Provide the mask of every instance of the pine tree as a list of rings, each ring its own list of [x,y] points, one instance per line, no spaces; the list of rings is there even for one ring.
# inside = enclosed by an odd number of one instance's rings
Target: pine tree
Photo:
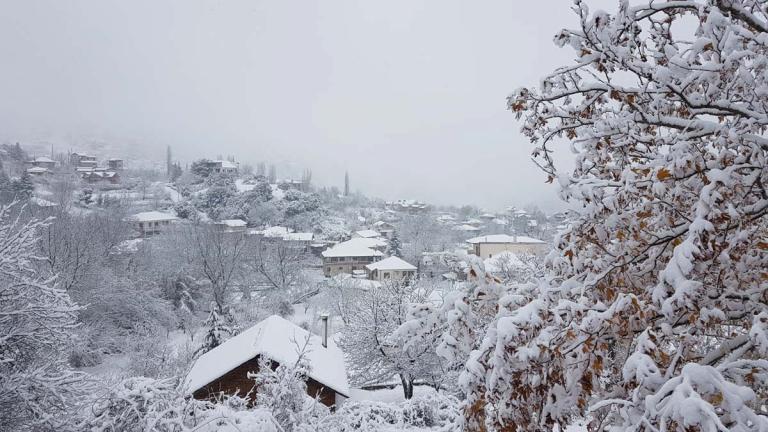
[[[393,232],[392,237],[389,241],[389,254],[392,256],[401,257],[402,253],[401,248],[401,244],[396,232]]]
[[[166,155],[166,172],[168,177],[171,178],[174,172],[174,166],[172,160],[172,151],[170,145],[167,146]]]
[[[344,190],[344,197],[349,196],[350,191],[349,186],[349,178],[348,171],[345,171]]]
[[[11,188],[15,198],[18,199],[25,200],[31,198],[32,194],[34,191],[34,185],[32,181],[31,177],[28,172],[24,171],[21,177],[11,183]]]
[[[220,345],[230,337],[237,333],[237,327],[234,319],[228,307],[221,308],[214,302],[212,302],[210,314],[204,323],[204,325],[208,330],[202,345],[195,351],[195,357],[198,357],[215,348]]]

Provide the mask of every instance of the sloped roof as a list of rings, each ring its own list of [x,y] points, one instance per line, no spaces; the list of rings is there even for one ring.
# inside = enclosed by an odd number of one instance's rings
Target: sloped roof
[[[374,270],[385,271],[405,270],[410,271],[415,271],[417,268],[411,264],[396,256],[392,256],[371,264],[366,265],[366,268],[372,271]]]
[[[496,234],[477,237],[466,240],[469,243],[475,244],[482,243],[501,243],[518,244],[516,243],[525,244],[541,244],[546,243],[541,240],[524,236],[513,236],[505,234]]]
[[[237,227],[243,227],[248,226],[246,222],[240,219],[225,219],[227,220],[222,220],[217,223],[225,226],[234,228]]]
[[[463,225],[455,226],[451,229],[458,231],[481,231],[478,227],[470,225],[465,224]]]
[[[34,159],[34,162],[41,163],[55,163],[55,161],[50,158],[43,156],[42,156]]]
[[[386,243],[378,239],[366,238],[353,238],[353,239],[340,243],[322,252],[322,257],[333,257],[384,256],[381,252],[372,248],[386,246]]]
[[[283,240],[290,241],[312,241],[314,237],[314,234],[310,232],[302,232],[300,233],[288,233],[283,236]]]
[[[356,235],[362,238],[371,238],[380,237],[381,235],[380,233],[374,230],[359,230],[361,231],[356,231]]]
[[[131,221],[144,222],[174,220],[179,219],[174,215],[168,213],[157,211],[150,211],[138,213],[128,217],[127,219]]]
[[[291,232],[290,228],[279,226],[273,226],[268,228],[267,228],[260,232],[264,237],[268,237],[272,238],[277,237],[283,237]]]
[[[304,355],[310,366],[309,377],[345,396],[349,396],[349,387],[343,353],[329,337],[328,347],[323,347],[321,338],[276,315],[272,315],[254,326],[231,338],[212,350],[204,354],[196,361],[185,379],[183,387],[186,393],[191,393],[223,376],[235,368],[259,355],[263,355],[272,360],[285,365],[292,365],[298,360],[300,348],[308,341]]]

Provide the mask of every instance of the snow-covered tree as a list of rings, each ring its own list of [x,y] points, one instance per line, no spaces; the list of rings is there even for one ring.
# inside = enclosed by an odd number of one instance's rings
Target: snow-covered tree
[[[304,428],[309,422],[322,415],[328,413],[328,409],[318,401],[310,398],[307,392],[307,381],[310,371],[310,366],[306,359],[307,341],[295,340],[298,357],[296,363],[275,365],[271,360],[263,356],[260,359],[258,372],[249,374],[249,378],[253,379],[255,388],[255,394],[250,396],[255,400],[254,406],[270,411],[283,431],[309,430]]]
[[[768,232],[768,172],[766,168],[768,112],[768,15],[763,2],[748,0],[620,1],[617,13],[590,12],[583,0],[574,5],[581,28],[559,32],[554,41],[574,49],[578,60],[543,78],[538,89],[518,89],[509,99],[509,108],[524,120],[523,130],[536,144],[534,156],[551,181],[558,181],[562,198],[581,205],[579,217],[555,239],[556,250],[548,257],[549,275],[533,292],[513,289],[498,301],[498,312],[479,347],[471,353],[462,381],[469,398],[466,403],[467,427],[537,431],[569,425],[586,415],[596,430],[673,431],[768,431],[765,399],[768,388],[768,308],[767,304]],[[569,139],[577,160],[572,173],[557,172],[551,154],[560,136]]]
[[[413,395],[414,382],[419,379],[430,382],[442,374],[440,362],[434,351],[434,344],[428,344],[403,346],[400,339],[395,332],[405,322],[409,310],[413,304],[422,303],[428,294],[425,290],[402,281],[388,281],[381,286],[361,293],[352,306],[353,310],[349,314],[339,344],[347,356],[351,379],[358,384],[378,384],[397,377],[401,382],[405,398],[410,399]]]
[[[25,170],[19,178],[12,181],[11,184],[11,189],[15,198],[19,200],[24,200],[29,199],[32,195],[34,191],[34,184],[29,173]]]
[[[198,357],[215,348],[237,333],[238,329],[233,316],[228,306],[221,306],[212,301],[210,308],[210,312],[203,325],[206,330],[205,336],[202,344],[195,352],[195,356]]]
[[[219,310],[223,312],[229,301],[229,297],[233,289],[242,277],[244,255],[248,247],[246,236],[237,234],[226,233],[212,225],[196,223],[182,227],[170,234],[173,246],[182,255],[184,268],[190,275],[209,282],[211,289],[211,295]]]
[[[402,249],[400,239],[395,231],[392,236],[389,240],[389,255],[399,257],[402,255]]]
[[[34,252],[40,231],[48,222],[39,221],[21,222],[7,206],[0,209],[0,424],[4,430],[24,431],[45,430],[74,430],[75,406],[81,399],[85,385],[85,375],[71,370],[65,360],[80,308],[70,300],[68,294],[54,285],[55,277],[41,277],[39,259]]]

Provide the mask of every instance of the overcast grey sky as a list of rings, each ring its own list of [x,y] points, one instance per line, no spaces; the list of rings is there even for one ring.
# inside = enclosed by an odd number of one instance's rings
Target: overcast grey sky
[[[311,167],[318,183],[341,186],[345,170],[349,170],[352,187],[382,198],[414,198],[436,203],[471,203],[492,208],[535,201],[550,209],[556,201],[554,189],[529,160],[530,146],[505,106],[505,96],[519,86],[536,84],[542,75],[571,60],[573,52],[556,48],[551,41],[557,29],[576,26],[570,0],[513,1],[417,0],[360,1],[356,0],[259,1],[253,0],[91,0],[1,0],[0,35],[0,140],[69,142],[76,149],[78,140],[93,138],[140,146],[161,159],[167,144],[184,160],[230,153],[242,161],[291,161],[300,167]],[[614,8],[617,0],[591,0],[597,7]]]

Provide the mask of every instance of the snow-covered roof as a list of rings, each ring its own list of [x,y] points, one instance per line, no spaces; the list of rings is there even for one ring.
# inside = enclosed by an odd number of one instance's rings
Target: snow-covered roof
[[[222,167],[220,168],[229,169],[234,169],[238,168],[238,164],[227,160],[214,160],[210,162],[213,163],[218,164]]]
[[[466,240],[469,243],[475,244],[482,243],[511,243],[534,244],[542,244],[546,242],[538,239],[524,236],[515,236],[504,234],[495,234],[491,235],[477,237]]]
[[[392,226],[391,224],[385,221],[378,221],[374,223],[373,226],[378,227],[376,228],[383,227]]]
[[[355,233],[358,237],[365,238],[374,238],[379,237],[382,235],[380,233],[374,230],[360,230]]]
[[[484,222],[480,220],[475,218],[471,218],[463,222],[464,224],[473,225],[480,225]]]
[[[260,232],[264,237],[268,237],[272,238],[279,237],[281,238],[290,233],[291,231],[289,228],[280,226],[273,226],[260,231]]]
[[[323,347],[321,338],[276,315],[272,315],[254,326],[229,339],[222,344],[201,356],[193,365],[184,382],[184,391],[191,393],[214,381],[244,363],[260,355],[284,365],[292,365],[298,360],[300,348],[308,341],[304,355],[310,366],[309,377],[345,396],[350,395],[343,352],[336,346],[331,338],[328,339],[327,347]]]
[[[283,236],[283,240],[288,241],[298,241],[305,242],[312,241],[314,237],[314,234],[310,232],[303,232],[301,233],[288,233]]]
[[[47,168],[41,167],[32,167],[25,170],[29,173],[32,174],[45,173],[50,172]]]
[[[34,162],[39,163],[55,163],[55,161],[50,158],[42,156],[43,157],[38,157],[34,159]]]
[[[344,283],[349,284],[355,288],[359,289],[363,291],[367,291],[373,289],[377,289],[381,287],[382,283],[374,280],[357,278],[353,277],[351,274],[345,273],[341,273],[336,275],[331,278],[337,283]]]
[[[128,217],[127,219],[131,221],[142,222],[164,221],[169,220],[177,220],[178,218],[174,215],[168,213],[157,211],[148,211],[144,212],[138,213]]]
[[[225,219],[227,220],[222,220],[216,223],[232,228],[243,227],[247,226],[246,222],[240,219]]]
[[[481,231],[478,227],[470,225],[465,224],[463,225],[454,226],[452,229],[458,231]]]
[[[415,271],[417,268],[411,264],[396,256],[392,256],[371,264],[366,265],[366,268],[372,271],[374,270],[385,271]]]
[[[322,257],[358,257],[383,256],[382,252],[372,249],[376,247],[382,247],[386,245],[386,243],[377,239],[363,238],[352,238],[354,239],[339,243],[332,247],[322,252]]]

